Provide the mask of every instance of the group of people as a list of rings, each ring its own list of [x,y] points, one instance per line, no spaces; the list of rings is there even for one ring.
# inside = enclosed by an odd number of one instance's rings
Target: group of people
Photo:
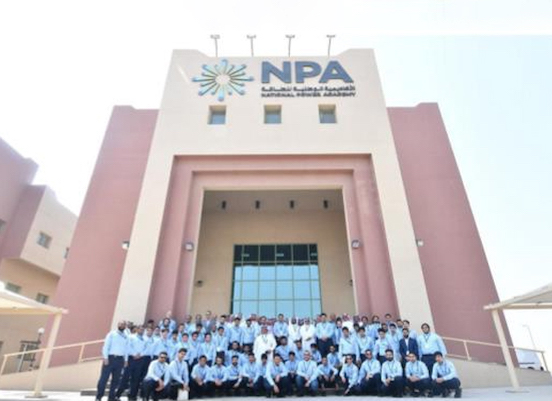
[[[142,326],[120,321],[116,330],[107,334],[102,351],[104,361],[98,385],[96,400],[101,400],[105,393],[107,381],[111,378],[108,401],[116,401],[127,391],[129,401],[137,400],[139,390],[144,400],[168,398],[177,399],[179,390],[189,391],[190,399],[231,394],[278,396],[327,394],[323,389],[342,388],[344,395],[373,395],[401,397],[405,394],[431,397],[436,395],[462,397],[461,384],[454,366],[446,357],[446,349],[443,341],[425,322],[421,327],[421,334],[411,329],[409,320],[393,319],[388,313],[382,322],[376,314],[369,320],[367,316],[355,317],[320,314],[312,323],[310,319],[285,318],[281,313],[275,320],[253,315],[244,320],[241,315],[215,317],[209,312],[204,316],[186,316],[184,323],[177,324],[170,312],[159,323],[151,320]]]

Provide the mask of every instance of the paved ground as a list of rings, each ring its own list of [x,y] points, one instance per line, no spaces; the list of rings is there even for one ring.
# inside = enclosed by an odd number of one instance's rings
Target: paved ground
[[[519,393],[514,393],[508,392],[506,388],[469,389],[464,391],[463,398],[476,401],[552,401],[552,386],[542,386],[538,387],[530,387],[524,388],[525,392]],[[81,397],[79,393],[73,392],[45,392],[48,401],[69,401],[79,399],[83,399],[87,401],[92,401],[95,399],[91,396]],[[25,396],[30,392],[16,391],[0,391],[0,400],[11,401],[21,401],[26,400]],[[330,401],[344,400],[344,397],[332,396],[320,397],[287,398],[289,399],[305,401],[321,400]],[[266,398],[246,398],[230,397],[218,399],[220,401],[222,400],[239,401],[245,400],[252,401],[256,400],[261,401],[266,400]],[[355,400],[370,398],[365,396],[359,397],[347,397],[347,400]],[[413,398],[405,397],[404,400],[420,400],[420,398]],[[376,397],[369,397],[375,399],[380,399]],[[441,398],[435,398],[436,400]]]

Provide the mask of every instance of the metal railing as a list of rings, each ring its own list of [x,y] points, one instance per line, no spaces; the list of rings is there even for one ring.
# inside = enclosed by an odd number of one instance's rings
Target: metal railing
[[[469,345],[478,346],[482,346],[500,348],[500,344],[473,340],[462,339],[450,337],[442,337],[443,341],[447,341],[461,343],[463,346],[465,354],[463,355],[448,353],[449,356],[467,360],[470,361],[475,360],[470,353]],[[545,351],[541,350],[519,347],[511,346],[507,347],[515,352],[516,350],[532,352],[537,353],[540,357],[541,364],[547,372],[549,371],[546,360],[545,355]]]
[[[99,340],[77,343],[53,347],[51,351],[65,350],[75,348],[79,348],[79,352],[78,356],[77,363],[78,364],[89,361],[98,360],[102,358],[101,356],[88,357],[84,357],[86,347],[94,345],[103,344],[104,339]],[[2,364],[0,368],[0,376],[3,375],[9,358],[18,357],[24,358],[34,354],[35,358],[33,359],[37,359],[39,353],[43,353],[47,348],[39,348],[41,349],[29,350],[20,352],[8,353],[3,355],[3,359]]]

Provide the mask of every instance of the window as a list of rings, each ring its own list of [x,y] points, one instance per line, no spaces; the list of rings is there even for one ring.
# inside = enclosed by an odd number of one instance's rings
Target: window
[[[36,301],[45,304],[47,304],[49,299],[49,296],[41,293],[38,293],[36,297]]]
[[[64,255],[64,259],[67,259],[69,252],[70,248],[68,247],[66,247],[65,250]]]
[[[264,123],[267,124],[281,124],[281,106],[277,105],[265,105],[264,108]]]
[[[52,240],[52,237],[42,232],[40,232],[39,235],[37,242],[40,245],[45,248],[49,248]]]
[[[6,222],[7,221],[2,220],[1,218],[0,221],[0,233],[2,233],[4,226],[5,228]]]
[[[11,283],[8,282],[7,284],[6,282],[5,289],[8,291],[15,293],[20,293],[21,291],[21,286]]]
[[[226,106],[212,106],[210,107],[209,118],[209,124],[212,125],[224,125],[226,122]]]
[[[247,315],[253,313],[270,316],[275,316],[279,313],[283,313],[288,316],[312,317],[321,312],[321,298],[317,244],[273,244],[251,245],[234,245],[234,272],[233,281],[232,312]]]
[[[336,122],[336,109],[335,105],[319,105],[319,113],[320,123],[325,124],[335,124]]]

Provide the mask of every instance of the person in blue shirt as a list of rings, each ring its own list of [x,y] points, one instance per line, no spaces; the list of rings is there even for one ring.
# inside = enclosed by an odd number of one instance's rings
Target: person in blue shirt
[[[394,357],[398,360],[400,361],[400,355],[399,348],[400,348],[399,344],[402,337],[402,333],[398,333],[396,324],[394,322],[390,323],[388,332],[386,333],[386,337],[390,346],[388,347],[394,351]]]
[[[209,373],[209,377],[207,380],[209,388],[209,393],[212,395],[217,393],[221,394],[225,391],[225,387],[226,369],[223,362],[223,358],[217,357],[215,360],[215,365],[210,368]]]
[[[375,342],[374,349],[374,355],[380,362],[382,365],[386,360],[386,350],[392,348],[386,336],[385,330],[381,327],[378,331],[378,338]]]
[[[379,391],[381,384],[381,364],[377,359],[373,357],[373,352],[369,349],[365,351],[365,357],[364,361],[361,366],[359,372],[359,385],[361,393],[365,395],[377,395]]]
[[[333,343],[336,347],[336,350],[339,351],[339,343],[342,336],[343,322],[340,316],[339,318],[336,318],[335,324],[333,327],[334,331],[333,338]]]
[[[354,363],[352,355],[348,354],[345,358],[345,362],[341,370],[340,374],[341,382],[345,389],[344,394],[345,396],[354,395],[359,392],[358,383],[358,376],[359,372],[358,368]]]
[[[462,394],[461,384],[454,366],[450,361],[446,360],[441,352],[437,351],[435,354],[435,362],[431,376],[433,381],[433,395],[441,395],[446,398],[450,394],[451,390],[455,391],[454,398],[461,398]]]
[[[343,360],[344,356],[349,355],[353,356],[353,362],[359,359],[359,352],[358,345],[354,338],[350,335],[348,327],[343,327],[342,330],[343,334],[339,342],[339,350],[340,360]]]
[[[210,377],[210,368],[206,364],[206,360],[205,356],[200,357],[198,362],[193,368],[191,373],[190,388],[190,398],[201,398],[206,395],[210,393],[209,379]]]
[[[288,359],[289,353],[291,351],[291,347],[288,344],[287,337],[281,337],[280,340],[280,345],[277,346],[275,350],[275,354],[279,354],[282,359],[285,363]]]
[[[107,334],[102,350],[103,362],[101,373],[97,386],[96,400],[101,400],[105,393],[105,389],[110,376],[111,378],[111,383],[108,397],[109,401],[114,401],[116,397],[116,391],[120,381],[123,368],[127,367],[128,361],[129,339],[125,333],[126,325],[126,321],[119,321],[116,329]]]
[[[241,381],[241,370],[239,362],[239,356],[236,355],[232,357],[230,365],[225,368],[224,387],[225,385],[226,395],[230,395],[230,391],[234,390],[235,394],[239,390]]]
[[[143,352],[143,360],[140,374],[139,379],[139,383],[142,382],[146,375],[153,356],[153,348],[155,341],[153,335],[153,326],[147,326],[145,330],[144,338],[145,344]]]
[[[228,337],[226,333],[225,332],[225,327],[221,325],[217,328],[217,332],[213,339],[213,341],[216,347],[216,355],[221,357],[225,360],[225,354],[227,351],[229,347]]]
[[[288,359],[285,363],[285,365],[288,371],[288,375],[290,382],[290,394],[292,390],[292,388],[296,382],[297,372],[298,362],[296,358],[296,355],[294,351],[290,351],[288,355]]]
[[[301,339],[297,339],[299,340],[296,340],[294,345],[292,349],[294,351],[296,358],[298,361],[302,361],[303,360],[303,356],[304,350],[303,348]]]
[[[402,365],[394,357],[394,353],[392,349],[388,349],[386,352],[386,361],[382,364],[381,379],[382,384],[381,389],[381,395],[392,395],[395,397],[402,397],[404,390],[404,382]]]
[[[283,337],[287,338],[289,335],[288,327],[288,323],[285,320],[284,315],[280,313],[279,315],[278,313],[277,321],[274,323],[273,328],[273,334],[278,344],[280,344],[280,341]]]
[[[260,392],[263,386],[263,378],[260,374],[259,364],[256,361],[255,354],[251,351],[248,356],[248,362],[241,367],[241,386],[245,391],[246,395],[259,395]]]
[[[166,352],[162,351],[158,356],[158,359],[152,362],[148,368],[148,372],[143,382],[142,389],[142,397],[144,401],[149,401],[151,395],[154,401],[168,397],[167,396],[167,386],[169,382],[170,376],[168,372],[168,366],[167,362],[168,357]]]
[[[372,318],[371,324],[369,325],[369,329],[367,334],[374,339],[374,341],[378,339],[379,335],[378,331],[381,327],[380,318],[378,315],[373,315]]]
[[[188,366],[185,360],[186,351],[184,348],[180,348],[177,353],[175,359],[170,363],[168,368],[169,380],[169,384],[168,395],[170,399],[176,400],[178,396],[178,391],[181,389],[189,392],[189,371]]]
[[[140,383],[143,379],[142,374],[146,348],[146,340],[144,337],[144,326],[132,327],[132,333],[129,337],[128,347],[128,367],[124,370],[122,379],[116,393],[116,398],[120,398],[126,389],[129,388],[128,399],[132,401],[137,399]]]
[[[153,349],[153,359],[157,359],[159,355],[161,352],[165,352],[167,355],[168,361],[171,350],[168,337],[168,330],[166,329],[162,329],[161,332],[161,337],[154,342]]]
[[[318,373],[317,364],[311,360],[311,355],[309,350],[305,350],[303,354],[303,360],[298,363],[297,371],[296,384],[297,388],[298,396],[303,396],[307,389],[312,397],[317,393],[318,389]]]
[[[207,365],[211,367],[213,362],[214,362],[217,355],[216,348],[215,344],[212,342],[211,333],[206,333],[204,338],[204,342],[199,345],[197,352],[199,357],[205,355],[207,360]]]
[[[335,388],[337,383],[336,378],[339,372],[335,368],[328,363],[327,356],[322,356],[321,362],[318,366],[318,378],[320,385],[321,389],[331,388]]]
[[[333,343],[329,348],[329,353],[327,354],[328,362],[329,364],[338,370],[339,370],[342,364],[341,363],[340,357],[337,351],[336,352],[336,347]]]
[[[268,397],[275,395],[281,398],[288,394],[290,391],[290,384],[287,369],[279,354],[274,355],[272,363],[268,364],[264,380],[264,386]]]
[[[168,342],[169,346],[169,351],[168,358],[169,356],[169,361],[171,361],[175,359],[179,349],[181,348],[179,339],[178,338],[178,332],[179,331],[175,330],[171,333],[171,337]]]
[[[435,353],[439,352],[445,357],[447,353],[446,348],[443,341],[441,337],[431,331],[429,324],[425,323],[421,325],[422,333],[417,336],[418,345],[420,358],[422,362],[424,362],[428,368],[429,373],[433,371],[433,365],[435,362]]]
[[[243,343],[243,330],[241,326],[240,327],[240,322],[241,322],[239,317],[235,317],[233,320],[233,324],[230,326],[228,335],[230,344],[237,342],[240,347]]]
[[[408,355],[408,361],[405,368],[406,386],[411,390],[414,397],[427,394],[431,388],[431,379],[426,365],[417,359],[417,353],[411,351]]]
[[[252,321],[249,317],[246,321],[246,325],[242,328],[243,330],[243,346],[249,346],[251,350],[252,349],[257,333],[257,329],[256,327],[252,325]]]
[[[321,362],[322,356],[318,349],[318,347],[316,343],[312,343],[310,347],[311,348],[310,353],[311,351],[311,359],[315,361],[318,365]]]
[[[316,324],[315,333],[316,335],[318,348],[322,356],[326,356],[328,354],[330,345],[334,344],[333,343],[334,325],[330,322],[327,321],[327,316],[325,312],[320,315],[320,321]]]
[[[241,354],[240,349],[239,343],[237,341],[232,343],[230,350],[228,350],[225,354],[225,361],[223,358],[223,360],[227,366],[230,365],[233,356],[237,356],[239,359]]]
[[[410,337],[409,328],[403,328],[402,330],[403,338],[399,342],[399,350],[401,357],[401,362],[404,368],[409,359],[408,355],[411,353],[419,354],[418,343],[416,340]]]
[[[409,337],[415,340],[417,340],[417,334],[415,330],[410,328],[410,321],[406,319],[404,319],[403,322],[403,329],[405,329],[405,328],[409,330]]]
[[[374,341],[371,337],[367,335],[364,327],[359,327],[358,335],[355,338],[359,352],[360,358],[361,363],[365,361],[366,356],[365,355],[366,351],[368,350],[372,351],[374,347]]]

